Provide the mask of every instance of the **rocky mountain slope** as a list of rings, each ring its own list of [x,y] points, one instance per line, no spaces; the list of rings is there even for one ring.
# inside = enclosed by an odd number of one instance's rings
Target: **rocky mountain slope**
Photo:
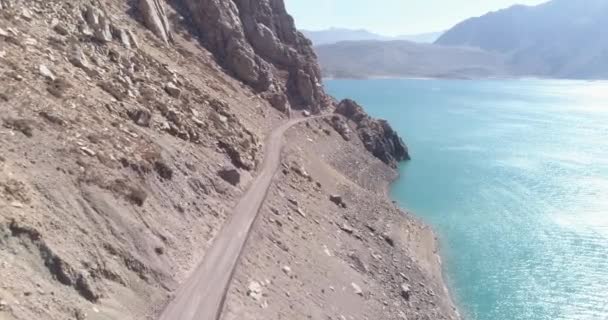
[[[570,0],[555,0],[536,6],[516,6],[487,14],[481,17],[469,19],[455,26],[438,39],[436,43],[441,45],[474,47],[507,55],[507,61],[515,74],[565,78],[583,78],[587,79],[608,78],[608,41],[602,32],[608,27],[608,1],[603,0],[574,1]]]
[[[324,77],[347,78],[397,77],[467,78],[496,77],[508,75],[510,71],[502,55],[478,49],[442,46],[430,44],[422,44],[405,41],[348,41],[315,47]]]
[[[369,118],[351,102],[343,102],[341,108],[324,93],[316,60],[309,41],[297,32],[281,1],[211,0],[165,2],[161,0],[120,1],[0,0],[0,242],[0,319],[155,319],[179,285],[201,261],[225,221],[230,218],[233,206],[257,174],[266,135],[275,127],[285,122],[292,108],[321,113],[341,112],[290,130],[282,174],[293,180],[277,177],[277,188],[268,201],[285,208],[294,206],[327,219],[280,220],[291,228],[319,232],[319,237],[330,235],[338,224],[348,238],[345,243],[383,252],[373,264],[373,272],[352,268],[347,246],[337,247],[334,261],[319,260],[317,265],[325,270],[314,286],[332,282],[345,272],[360,289],[355,298],[368,302],[370,307],[351,317],[382,314],[384,319],[427,317],[434,319],[457,317],[441,280],[432,233],[410,216],[402,215],[383,192],[395,172],[389,167],[408,157],[406,147],[386,122]],[[243,302],[252,309],[239,318],[253,319],[284,304],[267,302],[270,308],[261,308],[240,285],[244,279],[238,273],[226,306],[226,318]],[[273,230],[275,236],[294,256],[301,257],[310,249],[306,240],[287,230]],[[302,294],[297,300],[303,308],[290,308],[291,319],[308,318],[305,309],[318,303],[317,297]],[[279,271],[244,261],[238,272],[266,273],[270,278],[278,277]],[[321,308],[319,312],[345,315],[351,306],[362,301],[350,299],[335,309]],[[382,235],[390,229],[383,222],[390,216],[391,225],[403,227],[395,238]],[[345,200],[348,211],[335,211],[329,198]],[[305,284],[287,281],[284,288],[294,293]],[[317,269],[296,269],[303,280]],[[257,226],[262,233],[278,223]],[[251,246],[262,245],[253,234]],[[280,319],[284,311],[265,318]],[[264,283],[264,289],[277,288],[271,283]],[[369,257],[360,250],[361,262]],[[254,249],[244,255],[259,255]],[[328,171],[341,179],[334,181]]]

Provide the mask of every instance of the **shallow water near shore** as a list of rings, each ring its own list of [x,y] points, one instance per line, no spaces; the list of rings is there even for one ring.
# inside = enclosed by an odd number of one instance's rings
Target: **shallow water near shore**
[[[404,138],[409,147],[413,160],[400,166],[401,178],[392,185],[392,198],[434,227],[440,238],[445,272],[453,295],[462,314],[469,320],[608,320],[608,82],[545,80],[495,80],[477,81],[379,79],[375,80],[327,80],[327,90],[337,98],[351,97],[361,103],[371,115],[387,119]]]

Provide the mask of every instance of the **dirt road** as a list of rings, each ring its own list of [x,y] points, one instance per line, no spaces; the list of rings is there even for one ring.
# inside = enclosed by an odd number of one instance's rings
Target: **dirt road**
[[[265,198],[275,173],[279,166],[284,132],[294,125],[308,119],[293,119],[273,130],[265,143],[265,154],[260,173],[235,208],[232,215],[218,235],[202,262],[177,292],[173,300],[165,309],[159,319],[164,320],[214,320],[220,317],[224,297],[240,254],[248,237],[250,229]]]

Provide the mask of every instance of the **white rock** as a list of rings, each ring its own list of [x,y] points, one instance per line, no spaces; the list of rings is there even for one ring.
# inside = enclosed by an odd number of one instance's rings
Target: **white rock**
[[[262,297],[262,287],[260,283],[256,281],[251,281],[248,287],[247,295],[249,296],[256,301],[259,301]]]
[[[34,46],[38,44],[38,41],[36,39],[29,37],[30,38],[26,38],[23,42],[24,45],[30,46]]]
[[[39,71],[41,75],[48,79],[53,80],[55,80],[55,76],[51,70],[46,66],[44,65],[40,65],[39,67]]]
[[[86,147],[81,147],[80,149],[86,154],[93,157],[94,156],[96,155],[96,152]]]
[[[22,18],[27,21],[32,21],[33,17],[33,13],[28,9],[26,8],[22,8],[21,15]]]
[[[323,248],[324,246],[324,252],[327,256],[331,257],[332,256],[331,252],[328,248],[328,247],[324,245]]]
[[[21,202],[15,201],[11,203],[11,206],[15,208],[23,208],[24,206]]]
[[[292,271],[290,267],[288,266],[284,266],[283,265],[282,270],[287,276],[291,276],[292,275]]]
[[[170,96],[175,98],[179,98],[181,94],[181,89],[178,88],[174,83],[170,82],[165,85],[165,90]]]
[[[363,291],[362,290],[357,284],[353,282],[352,284],[351,282],[351,285],[353,289],[355,294],[362,296],[363,295]]]
[[[298,207],[297,212],[298,214],[303,217],[306,218],[306,214],[299,208]]]

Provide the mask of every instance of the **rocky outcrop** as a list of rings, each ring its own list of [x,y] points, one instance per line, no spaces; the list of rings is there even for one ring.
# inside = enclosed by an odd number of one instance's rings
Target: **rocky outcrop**
[[[156,35],[163,40],[166,44],[173,40],[171,31],[165,9],[164,4],[161,0],[139,0],[139,10],[144,20],[146,27],[152,31]]]
[[[349,99],[345,99],[339,103],[334,112],[341,115],[349,120],[353,124],[358,135],[368,151],[388,165],[395,167],[399,161],[408,160],[410,159],[407,147],[399,136],[385,120],[371,118],[363,109],[361,106],[354,101]],[[339,132],[343,135],[344,130],[343,125],[339,125]],[[331,122],[339,124],[341,122],[336,120]]]
[[[181,8],[189,17],[203,43],[234,76],[259,92],[265,92],[272,105],[282,111],[288,110],[292,107],[300,109],[309,109],[315,113],[331,104],[321,85],[321,73],[310,41],[297,31],[292,17],[287,13],[282,0],[257,1],[247,0],[179,0]],[[283,94],[288,101],[282,99]]]
[[[341,135],[344,140],[349,141],[351,140],[351,131],[348,125],[344,119],[344,118],[337,115],[335,115],[330,119],[326,119],[327,122]]]

